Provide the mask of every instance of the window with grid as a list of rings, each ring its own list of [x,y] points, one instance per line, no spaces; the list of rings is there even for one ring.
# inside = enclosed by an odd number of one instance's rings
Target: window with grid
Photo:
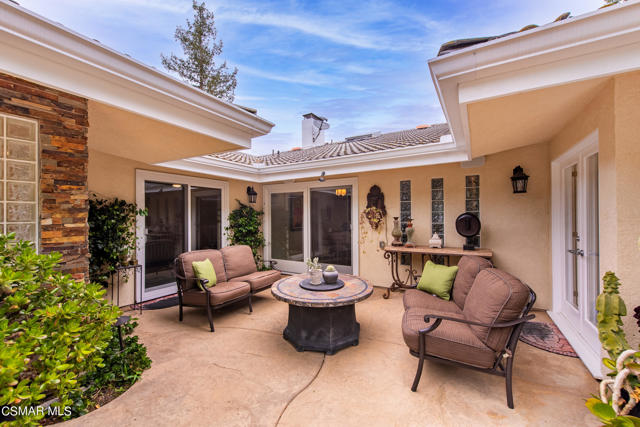
[[[38,161],[38,126],[36,121],[4,115],[0,115],[0,225],[2,233],[15,233],[17,238],[37,242],[37,229],[38,207],[37,203],[38,191],[37,181],[38,177],[37,167]]]

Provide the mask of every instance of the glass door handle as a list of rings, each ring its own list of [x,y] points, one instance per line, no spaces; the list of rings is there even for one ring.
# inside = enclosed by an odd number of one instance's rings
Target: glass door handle
[[[584,256],[584,251],[580,249],[569,249],[568,252],[574,255],[580,256]]]

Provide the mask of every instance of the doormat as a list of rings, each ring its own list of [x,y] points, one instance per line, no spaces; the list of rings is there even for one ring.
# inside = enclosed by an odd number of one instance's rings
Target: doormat
[[[164,297],[154,300],[142,303],[142,310],[153,310],[167,308],[176,306],[180,303],[176,294]]]
[[[529,321],[524,324],[520,337],[520,341],[540,349],[553,353],[576,358],[578,357],[574,350],[562,333],[554,323],[538,322],[533,322]]]

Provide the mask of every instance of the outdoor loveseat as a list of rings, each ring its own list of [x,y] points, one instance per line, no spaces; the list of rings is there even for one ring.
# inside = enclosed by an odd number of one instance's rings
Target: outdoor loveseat
[[[210,249],[187,252],[180,255],[176,259],[174,268],[178,290],[179,308],[179,320],[183,321],[183,306],[195,306],[206,307],[211,332],[214,332],[212,314],[213,310],[240,301],[246,301],[249,306],[249,311],[252,312],[251,295],[268,288],[282,276],[278,270],[258,271],[256,265],[251,248],[243,245],[224,247],[219,250]],[[198,280],[195,275],[192,266],[193,261],[201,261],[210,260],[215,270],[217,281],[213,287],[206,287],[206,279],[201,280],[202,287],[198,286]]]
[[[405,310],[402,325],[403,336],[411,354],[419,358],[417,372],[411,389],[415,392],[419,383],[425,358],[478,370],[506,378],[506,390],[508,407],[513,409],[512,382],[512,366],[519,335],[525,322],[536,317],[528,314],[535,301],[536,295],[529,287],[513,276],[492,266],[488,260],[474,256],[464,256],[460,260],[452,291],[452,299],[447,301],[417,289],[406,290],[403,299]]]

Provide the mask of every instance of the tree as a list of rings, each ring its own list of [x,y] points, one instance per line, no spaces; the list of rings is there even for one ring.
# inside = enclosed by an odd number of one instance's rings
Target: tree
[[[234,98],[234,93],[237,83],[236,75],[239,69],[230,70],[225,62],[217,66],[214,58],[222,53],[223,41],[216,42],[217,34],[213,13],[207,9],[204,2],[200,4],[194,0],[192,6],[194,13],[193,21],[187,19],[186,28],[178,26],[173,37],[182,45],[184,59],[173,54],[169,56],[161,55],[162,63],[165,68],[172,72],[176,72],[179,76],[192,85],[219,98],[232,102]]]

